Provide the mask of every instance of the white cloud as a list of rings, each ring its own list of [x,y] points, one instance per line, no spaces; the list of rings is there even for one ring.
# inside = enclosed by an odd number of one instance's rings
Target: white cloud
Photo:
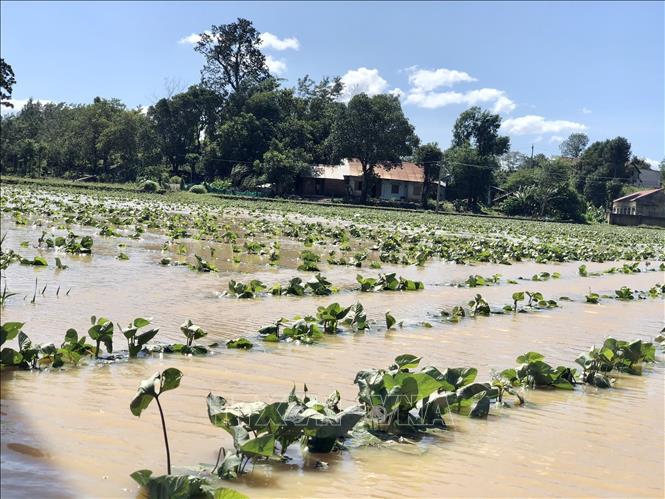
[[[645,157],[643,158],[642,158],[645,162],[649,164],[650,168],[654,170],[658,170],[659,169],[660,161],[650,158]]]
[[[560,143],[564,141],[565,139],[564,137],[556,135],[553,135],[555,136],[550,137],[549,142],[552,143]]]
[[[265,57],[266,64],[270,72],[277,75],[284,74],[286,70],[287,66],[286,67],[286,62],[282,60],[276,59],[269,55]]]
[[[260,48],[265,49],[272,49],[280,51],[290,49],[297,50],[301,47],[298,39],[294,37],[290,37],[281,39],[275,35],[268,32],[260,34],[261,42]]]
[[[344,85],[344,89],[340,98],[343,101],[349,101],[355,94],[364,93],[371,96],[383,93],[388,88],[388,82],[380,76],[378,70],[362,67],[357,69],[348,71],[342,76],[341,80]]]
[[[3,115],[14,113],[18,112],[25,106],[29,99],[9,99],[9,101],[13,106],[13,108],[6,107],[4,106],[0,106],[0,110]],[[42,99],[36,99],[32,98],[33,102],[37,103],[38,102],[42,104],[42,105],[52,103],[53,101]]]
[[[440,87],[450,87],[457,83],[478,81],[466,72],[441,68],[433,70],[419,69],[415,66],[405,69],[410,73],[408,79],[410,84],[414,89],[414,91],[425,92],[429,92]]]
[[[586,125],[575,122],[563,120],[546,120],[544,117],[535,115],[527,115],[522,117],[506,119],[503,123],[501,129],[505,132],[514,135],[543,134],[567,132],[578,132],[586,130]]]
[[[583,107],[581,111],[582,111],[583,114],[591,114],[592,112],[591,110],[585,107]]]
[[[492,110],[495,113],[510,113],[516,108],[516,104],[510,99],[504,95],[500,95],[495,102]]]
[[[193,33],[189,35],[182,38],[177,42],[180,44],[185,44],[194,45],[200,41],[201,37],[201,35],[196,33]],[[206,33],[210,34],[210,32],[206,31]]]
[[[494,103],[493,112],[510,112],[516,107],[515,103],[506,96],[504,91],[491,88],[482,88],[480,89],[463,92],[450,91],[444,92],[424,92],[414,89],[408,95],[406,101],[408,103],[414,104],[422,108],[433,109],[455,104],[463,104],[471,106],[486,103]]]
[[[298,39],[294,37],[289,37],[281,39],[272,33],[267,32],[260,35],[260,48],[264,49],[284,50],[291,49],[297,50],[301,47]],[[194,45],[201,40],[201,34],[193,33],[182,38],[177,42],[180,44],[185,44]],[[212,33],[209,31],[204,31],[209,35]]]
[[[403,91],[399,88],[395,88],[391,90],[388,93],[397,97],[401,100],[405,96],[405,92]]]

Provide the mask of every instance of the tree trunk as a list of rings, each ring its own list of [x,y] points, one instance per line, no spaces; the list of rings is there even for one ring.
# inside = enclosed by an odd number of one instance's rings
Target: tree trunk
[[[363,182],[361,192],[361,203],[366,205],[368,192],[368,187],[370,175],[369,176],[370,171],[369,167],[365,164],[361,162],[363,174]]]
[[[427,209],[427,206],[430,188],[430,181],[427,175],[425,174],[422,188],[421,197],[421,204],[423,209]]]

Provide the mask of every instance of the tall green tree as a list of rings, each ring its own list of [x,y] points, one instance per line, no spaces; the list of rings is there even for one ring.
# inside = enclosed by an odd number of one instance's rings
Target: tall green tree
[[[334,122],[329,139],[333,161],[337,162],[344,158],[357,158],[361,164],[363,180],[361,194],[361,201],[366,203],[370,185],[375,178],[374,168],[379,165],[389,169],[401,166],[402,158],[411,155],[414,147],[418,145],[419,141],[410,122],[404,115],[398,98],[392,95],[381,94],[370,97],[366,94],[362,93],[355,96],[341,109]]]
[[[194,49],[205,57],[204,67],[201,72],[202,81],[205,86],[223,95],[229,93],[238,93],[245,87],[260,83],[270,77],[265,58],[260,49],[260,34],[253,26],[252,22],[246,19],[238,18],[237,22],[221,25],[212,25],[210,32],[201,33],[200,40]]]
[[[424,179],[421,201],[422,207],[426,209],[430,193],[431,184],[434,180],[438,181],[441,167],[441,163],[443,159],[443,153],[436,142],[418,146],[415,150],[413,157],[413,161],[423,169]]]
[[[476,210],[480,202],[488,200],[490,187],[494,182],[494,171],[499,169],[498,157],[508,152],[510,147],[509,137],[500,135],[501,117],[488,111],[484,111],[477,107],[472,107],[460,114],[454,125],[451,148],[445,152],[445,162],[451,173],[451,188],[457,198],[465,199],[470,209]]]
[[[577,191],[584,195],[586,200],[596,206],[602,206],[609,207],[613,199],[619,196],[623,185],[627,184],[635,172],[635,162],[631,163],[631,144],[625,137],[617,137],[614,139],[595,142],[588,147],[581,155],[576,165],[575,184]]]
[[[474,106],[461,113],[454,125],[453,132],[452,147],[456,147],[469,146],[475,149],[481,157],[492,157],[499,156],[509,151],[510,147],[510,141],[508,137],[499,135],[499,131],[501,124],[501,117],[498,115]]]
[[[571,158],[579,158],[582,153],[589,143],[589,139],[587,135],[583,133],[573,133],[560,144],[559,148],[562,155]]]
[[[11,66],[4,59],[0,58],[0,106],[3,106],[13,108],[13,104],[8,100],[11,98],[13,87],[16,83],[15,75]]]
[[[182,167],[188,163],[188,154],[200,155],[202,151],[202,137],[207,132],[212,133],[216,122],[216,118],[222,102],[218,94],[195,84],[186,91],[167,98],[161,99],[148,109],[148,116],[152,122],[159,141],[159,146],[165,161],[170,165],[173,175],[180,175]]]

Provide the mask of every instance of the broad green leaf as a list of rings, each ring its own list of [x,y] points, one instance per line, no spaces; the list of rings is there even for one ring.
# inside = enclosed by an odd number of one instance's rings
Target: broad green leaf
[[[18,335],[22,328],[25,323],[17,322],[7,322],[1,325],[0,332],[0,345],[4,344],[6,341],[10,341]]]
[[[247,441],[241,445],[240,450],[243,454],[253,457],[269,457],[273,455],[275,450],[275,436],[270,434],[265,434]]]

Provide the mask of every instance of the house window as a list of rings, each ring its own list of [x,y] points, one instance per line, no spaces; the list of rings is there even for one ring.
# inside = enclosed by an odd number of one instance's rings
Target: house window
[[[415,185],[413,188],[413,195],[416,196],[420,196],[422,193],[422,186],[420,185]]]
[[[361,181],[357,181],[356,184],[356,189],[357,191],[361,191],[362,190],[363,182]]]
[[[399,194],[399,184],[396,183],[392,183],[391,188],[391,193],[394,194]]]

